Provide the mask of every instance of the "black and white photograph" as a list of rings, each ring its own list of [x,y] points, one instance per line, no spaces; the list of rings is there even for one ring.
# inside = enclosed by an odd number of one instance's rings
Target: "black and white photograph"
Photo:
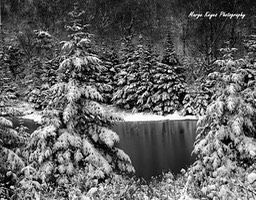
[[[0,0],[0,200],[256,200],[256,0]]]

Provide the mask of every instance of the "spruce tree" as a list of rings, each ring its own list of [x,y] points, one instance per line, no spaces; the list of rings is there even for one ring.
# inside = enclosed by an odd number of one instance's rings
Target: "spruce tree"
[[[68,190],[71,184],[84,190],[90,189],[93,180],[106,179],[116,173],[125,172],[133,172],[134,170],[131,164],[130,158],[120,149],[115,146],[119,139],[117,134],[111,130],[111,126],[120,119],[107,111],[100,104],[103,100],[101,95],[94,86],[95,75],[102,68],[101,63],[97,55],[90,53],[90,34],[84,31],[85,26],[80,23],[81,14],[76,7],[70,14],[72,21],[71,25],[66,27],[71,32],[69,41],[63,42],[61,60],[58,71],[58,82],[51,87],[51,100],[45,112],[43,126],[32,134],[32,140],[30,146],[32,152],[30,157],[31,161],[35,161],[35,166],[38,170],[38,173],[43,182],[50,183]]]
[[[6,192],[5,197],[6,198],[10,197],[14,193],[17,180],[21,170],[25,166],[25,162],[21,154],[21,149],[25,144],[25,138],[19,134],[15,129],[14,131],[12,121],[9,119],[19,114],[10,104],[10,101],[7,94],[2,90],[0,93],[0,189],[0,194],[3,194],[3,192]]]
[[[159,58],[154,52],[152,45],[145,46],[141,40],[140,42],[136,47],[133,53],[128,52],[129,59],[122,65],[123,70],[118,73],[117,75],[119,83],[119,89],[114,93],[113,100],[115,104],[122,108],[129,109],[136,111],[150,112],[162,115],[170,114],[179,109],[185,92],[184,81],[183,77],[175,72],[175,67],[159,62]]]
[[[184,71],[178,58],[178,56],[175,50],[173,42],[172,34],[170,33],[168,33],[166,39],[164,46],[164,54],[162,59],[162,63],[163,63],[172,67],[176,74],[182,75]]]
[[[172,66],[176,66],[180,64],[175,51],[174,46],[172,39],[172,37],[170,33],[168,33],[167,36],[165,43],[165,48],[163,57],[162,62],[162,63]]]
[[[96,86],[97,86],[98,90],[102,95],[104,99],[107,104],[111,104],[111,100],[113,96],[114,91],[117,87],[117,81],[115,80],[115,76],[117,72],[117,70],[116,66],[118,65],[119,61],[118,62],[118,57],[114,49],[110,49],[107,47],[102,47],[98,52],[100,60],[102,61],[102,63],[105,67],[99,74]]]
[[[242,199],[249,199],[255,195],[253,185],[248,178],[252,172],[256,170],[255,162],[256,148],[255,131],[256,107],[255,100],[256,72],[253,66],[247,61],[242,59],[238,60],[234,60],[231,55],[232,49],[226,48],[224,59],[216,61],[221,67],[221,72],[214,72],[209,75],[218,82],[218,89],[215,93],[215,100],[207,107],[206,114],[199,119],[197,132],[198,134],[195,144],[194,153],[198,154],[198,159],[190,170],[193,184],[199,184],[202,194],[211,199],[215,196],[227,199],[231,199],[235,198]]]
[[[25,94],[28,102],[34,103],[35,109],[41,109],[45,108],[48,103],[46,98],[48,90],[56,81],[56,71],[58,67],[57,63],[59,59],[57,55],[58,55],[59,50],[53,36],[48,33],[49,32],[43,31],[39,31],[34,31],[34,36],[33,40],[35,55],[31,58],[27,68],[24,70],[23,75],[26,73],[26,75],[22,81],[24,85],[27,85]]]
[[[181,105],[182,99],[185,93],[184,81],[170,68],[170,66],[160,63],[158,63],[158,64],[155,68],[153,79],[154,79],[153,92],[152,91],[151,101],[153,106],[153,112],[161,115],[166,114],[170,114],[179,109]]]
[[[205,114],[206,112],[207,106],[212,102],[216,88],[216,82],[215,77],[211,76],[208,76],[203,79],[199,79],[194,83],[193,88],[193,89],[190,87],[185,90],[189,92],[185,95],[185,96],[182,102],[183,106],[182,107],[181,114],[184,115],[190,115],[201,116]]]
[[[217,94],[220,91],[219,88],[223,81],[219,73],[227,73],[232,70],[230,65],[226,65],[225,63],[230,63],[234,62],[233,54],[238,49],[234,48],[224,47],[226,48],[221,48],[220,50],[223,54],[222,58],[214,63],[213,62],[214,69],[215,67],[215,72],[209,73],[206,77],[198,79],[195,83],[194,85],[195,89],[194,90],[190,90],[188,94],[184,97],[183,104],[183,108],[181,113],[184,115],[192,115],[201,116],[206,114],[207,107],[215,100],[216,100]]]
[[[141,111],[148,112],[152,112],[153,107],[152,106],[149,102],[148,100],[152,95],[153,90],[152,92],[154,82],[153,77],[152,70],[157,64],[157,55],[153,52],[153,48],[152,45],[149,45],[144,48],[143,55],[143,62],[140,69],[140,84],[136,92],[137,95],[136,110]]]
[[[118,89],[113,96],[113,100],[116,105],[123,108],[127,109],[131,109],[136,108],[136,106],[138,98],[138,94],[136,94],[137,90],[140,86],[141,76],[144,72],[145,66],[144,56],[145,50],[144,46],[142,45],[140,41],[139,43],[135,48],[132,54],[130,51],[130,48],[124,52],[128,53],[121,57],[121,63],[119,67],[120,69],[119,73],[115,76],[118,81],[119,88]]]

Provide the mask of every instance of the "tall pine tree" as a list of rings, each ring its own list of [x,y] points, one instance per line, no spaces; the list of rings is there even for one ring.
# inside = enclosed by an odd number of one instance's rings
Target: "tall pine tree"
[[[198,135],[195,144],[194,152],[198,155],[198,159],[191,168],[190,172],[193,178],[193,184],[199,184],[202,194],[212,199],[215,196],[227,199],[249,199],[255,197],[255,191],[253,183],[248,178],[253,171],[255,173],[256,168],[255,164],[256,146],[255,133],[256,105],[254,100],[256,95],[255,88],[256,80],[255,82],[256,73],[254,67],[246,61],[242,59],[238,60],[234,60],[231,55],[231,49],[223,49],[228,51],[223,60],[216,61],[221,67],[221,72],[214,72],[209,75],[218,83],[218,88],[215,92],[215,97],[211,104],[207,106],[206,114],[199,119],[197,131]]]
[[[100,104],[103,99],[101,95],[94,86],[95,74],[97,74],[102,67],[101,62],[96,55],[90,53],[90,34],[84,31],[85,26],[81,25],[79,19],[81,15],[76,6],[75,9],[69,14],[72,19],[72,24],[66,28],[71,31],[70,37],[70,41],[63,42],[62,54],[61,56],[62,60],[59,66],[58,73],[58,81],[51,89],[51,101],[45,112],[44,121],[43,126],[32,134],[32,141],[30,146],[33,151],[29,159],[36,161],[35,167],[39,168],[38,172],[43,182],[52,183],[62,187],[67,188],[71,184],[89,189],[88,185],[92,179],[104,179],[111,176],[115,173],[124,172],[133,172],[134,168],[132,167],[130,158],[120,149],[115,146],[119,140],[119,136],[110,129],[113,124],[120,119],[105,110]]]
[[[180,63],[178,59],[177,55],[175,51],[173,42],[171,34],[169,34],[171,33],[167,34],[167,37],[165,43],[165,47],[164,54],[162,59],[162,63],[172,66],[176,66],[180,65]]]

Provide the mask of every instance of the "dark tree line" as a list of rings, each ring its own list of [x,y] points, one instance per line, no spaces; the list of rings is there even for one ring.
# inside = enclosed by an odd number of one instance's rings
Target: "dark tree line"
[[[208,63],[215,59],[219,56],[218,51],[224,41],[230,41],[231,47],[240,47],[245,36],[252,33],[250,31],[255,25],[255,12],[256,4],[254,0],[240,0],[208,1],[197,0],[183,1],[174,0],[170,1],[164,0],[93,0],[79,0],[75,1],[71,0],[59,0],[55,1],[45,0],[36,0],[30,1],[26,0],[20,1],[16,0],[6,1],[2,1],[3,25],[7,24],[15,17],[20,20],[24,20],[29,23],[32,28],[39,28],[50,31],[52,33],[61,34],[64,30],[64,23],[68,20],[66,13],[71,11],[73,3],[77,2],[85,14],[83,19],[83,23],[90,24],[91,31],[102,41],[109,42],[124,36],[135,34],[142,34],[148,37],[153,44],[163,40],[167,33],[171,31],[175,37],[176,48],[185,56],[190,52],[195,55],[203,55]],[[239,13],[243,12],[246,15],[244,19],[217,17],[210,19],[205,17],[195,20],[188,16],[191,11],[198,13],[204,13],[208,11],[212,13],[218,13],[222,11],[229,13]]]

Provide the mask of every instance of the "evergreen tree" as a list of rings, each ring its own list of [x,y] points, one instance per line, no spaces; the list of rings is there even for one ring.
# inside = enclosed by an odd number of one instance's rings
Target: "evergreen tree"
[[[122,56],[120,62],[121,63],[119,67],[120,70],[115,79],[118,80],[118,89],[113,96],[113,102],[120,107],[127,109],[132,109],[136,107],[136,104],[138,100],[138,95],[136,94],[137,90],[140,86],[141,76],[144,72],[145,66],[145,59],[144,61],[145,53],[145,49],[143,45],[142,44],[138,44],[135,48],[133,53],[130,52],[131,48],[129,47],[125,50],[123,51],[126,52]],[[129,41],[128,44],[130,44]]]
[[[67,189],[72,184],[84,190],[88,190],[91,186],[93,179],[104,179],[111,176],[115,173],[124,172],[133,172],[134,170],[131,164],[130,158],[120,149],[115,146],[119,139],[118,135],[110,129],[114,122],[120,119],[116,116],[112,115],[102,108],[99,102],[102,102],[103,98],[94,86],[95,74],[97,74],[102,67],[101,62],[96,55],[90,53],[90,34],[83,31],[86,27],[81,25],[79,20],[81,14],[76,7],[70,14],[72,20],[72,24],[66,27],[70,30],[70,41],[63,42],[61,61],[58,71],[58,81],[55,85],[51,87],[51,100],[46,110],[45,114],[44,125],[32,134],[32,140],[30,146],[32,151],[30,159],[35,161],[35,165],[43,182],[52,183]]]
[[[212,98],[216,89],[216,82],[215,77],[211,76],[207,76],[207,77],[203,79],[199,79],[194,83],[193,88],[189,87],[185,90],[189,92],[185,95],[185,96],[182,103],[183,105],[181,112],[182,115],[190,115],[201,116],[205,114],[206,112],[207,106],[212,102]]]
[[[174,45],[173,43],[171,34],[169,34],[171,33],[167,34],[167,38],[166,38],[164,54],[163,56],[162,63],[172,66],[176,66],[180,64],[178,59],[177,56],[176,51],[175,53]]]
[[[129,58],[130,60],[134,52],[136,45],[134,45],[133,40],[134,40],[134,36],[130,35],[131,36],[128,36],[124,38],[123,39],[121,43],[121,46],[119,52],[119,60],[120,64],[123,64],[129,61]]]
[[[41,31],[35,30],[34,33],[33,44],[33,48],[35,53],[30,60],[28,64],[27,69],[24,70],[23,74],[28,74],[23,78],[22,82],[29,87],[26,87],[27,91],[24,92],[26,96],[27,101],[34,103],[36,109],[41,109],[45,108],[48,103],[46,98],[49,89],[56,81],[56,71],[58,67],[57,63],[59,59],[57,55],[59,52],[59,48],[58,50],[57,45],[52,35],[45,31]]]
[[[140,69],[140,84],[136,92],[137,97],[136,108],[137,111],[141,111],[152,112],[152,106],[149,101],[149,99],[151,96],[154,82],[152,74],[152,70],[157,64],[157,57],[155,53],[153,51],[153,47],[150,45],[144,49],[143,62]]]
[[[164,56],[163,54],[162,63],[163,63],[172,67],[175,72],[181,76],[184,71],[178,58],[178,55],[176,54],[174,46],[173,41],[172,35],[169,33],[168,32],[167,37],[165,43]]]
[[[198,159],[191,168],[190,173],[193,179],[193,184],[199,184],[203,195],[206,195],[209,199],[215,196],[227,199],[231,199],[235,198],[240,199],[253,198],[255,189],[250,180],[250,174],[256,170],[255,161],[256,150],[255,123],[256,112],[255,96],[256,72],[253,66],[248,62],[244,60],[234,60],[231,55],[232,49],[227,48],[223,49],[226,53],[223,60],[216,61],[221,67],[221,72],[215,72],[209,75],[218,82],[218,89],[215,93],[215,100],[207,107],[206,114],[199,119],[197,132],[198,134],[195,144],[194,153],[198,154]]]
[[[185,87],[184,79],[178,75],[177,74],[174,70],[173,68],[168,65],[161,63],[157,63],[157,65],[153,67],[153,71],[151,72],[153,75],[153,84],[151,92],[151,97],[147,100],[149,101],[154,113],[160,114],[160,115],[173,113],[173,112],[178,110],[181,106],[181,103],[186,93],[185,89],[184,85]]]
[[[25,162],[21,155],[21,149],[23,145],[24,147],[25,142],[25,138],[19,134],[16,130],[13,129],[13,125],[11,121],[10,122],[10,117],[16,116],[19,113],[13,109],[9,102],[8,95],[4,91],[0,91],[1,92],[0,97],[0,189],[0,195],[3,195],[5,191],[5,198],[9,198],[14,192],[14,187],[17,182],[18,176],[20,173],[21,169],[25,166]]]
[[[183,108],[181,113],[184,115],[192,115],[201,116],[206,114],[206,110],[209,105],[212,101],[216,100],[217,95],[216,95],[219,90],[220,84],[223,83],[222,78],[218,75],[220,71],[222,73],[227,73],[230,69],[230,65],[228,65],[229,67],[227,67],[225,63],[232,63],[234,60],[233,56],[234,52],[238,49],[234,48],[231,48],[227,47],[219,50],[223,53],[222,59],[217,62],[213,63],[215,70],[214,72],[210,73],[205,77],[203,78],[199,78],[195,83],[192,90],[191,87],[187,89],[188,93],[184,98],[183,103]]]
[[[158,56],[155,54],[152,45],[144,46],[141,38],[140,44],[137,45],[133,53],[131,53],[130,49],[125,51],[128,55],[125,63],[120,64],[123,70],[116,75],[119,87],[117,91],[114,93],[113,100],[115,104],[122,108],[129,109],[133,109],[133,111],[143,111],[155,113],[163,115],[172,113],[180,108],[185,92],[184,81],[183,77],[175,72],[176,67],[159,62]]]
[[[128,69],[126,64],[124,63],[128,63],[131,58],[132,58],[134,50],[135,50],[135,46],[132,42],[132,36],[127,36],[129,37],[124,38],[121,44],[120,50],[118,52],[118,63],[116,63],[115,67],[114,65],[116,72],[114,76],[114,94],[119,90],[120,90],[126,85],[128,80],[127,71]],[[112,102],[113,101],[116,101],[113,96]],[[121,104],[120,105],[122,108]]]
[[[117,84],[115,78],[114,78],[117,72],[116,66],[118,65],[119,61],[118,62],[118,57],[114,49],[110,49],[107,47],[102,47],[98,53],[99,55],[99,57],[105,67],[102,71],[100,71],[96,85],[99,92],[102,94],[103,98],[107,104],[111,104],[111,100],[113,96],[114,90],[116,87],[117,89]]]

